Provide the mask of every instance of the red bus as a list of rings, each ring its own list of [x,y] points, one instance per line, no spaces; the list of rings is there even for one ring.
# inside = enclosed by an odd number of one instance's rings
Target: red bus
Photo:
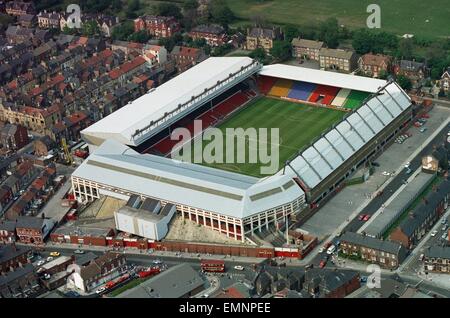
[[[201,269],[205,272],[224,272],[225,270],[225,262],[221,260],[201,260],[201,265],[200,263]]]

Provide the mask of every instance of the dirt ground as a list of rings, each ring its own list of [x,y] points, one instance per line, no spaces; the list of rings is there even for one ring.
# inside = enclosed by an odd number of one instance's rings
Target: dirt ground
[[[192,221],[188,220],[184,220],[180,215],[176,215],[173,219],[169,226],[169,231],[165,239],[168,240],[178,240],[194,242],[211,243],[215,243],[235,245],[249,245],[249,244],[229,238],[222,234],[216,231],[213,231],[209,228],[199,225]]]

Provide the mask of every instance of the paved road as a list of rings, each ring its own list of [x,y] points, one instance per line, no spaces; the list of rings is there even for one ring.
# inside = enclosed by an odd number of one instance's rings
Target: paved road
[[[383,203],[385,203],[391,196],[403,183],[410,175],[406,173],[406,169],[402,169],[395,175],[385,187],[381,195],[372,199],[363,210],[364,214],[372,215],[376,213]],[[440,132],[410,161],[410,169],[413,171],[417,170],[421,165],[421,160],[424,155],[430,154],[434,146],[441,143],[446,140],[448,131],[450,130],[450,123],[440,130]],[[349,222],[342,232],[348,231],[351,232],[356,232],[365,223],[356,217]],[[309,263],[318,266],[321,260],[326,257],[325,253],[321,253],[314,257]],[[330,237],[327,241],[334,241],[338,239],[337,237]]]

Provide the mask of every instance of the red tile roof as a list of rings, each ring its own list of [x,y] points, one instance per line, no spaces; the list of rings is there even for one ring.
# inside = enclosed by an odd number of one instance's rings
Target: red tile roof
[[[117,68],[111,71],[110,71],[108,75],[113,79],[117,79],[118,78],[122,75],[127,73],[136,68],[146,63],[146,60],[141,56],[139,56],[131,61],[130,61],[123,64]]]

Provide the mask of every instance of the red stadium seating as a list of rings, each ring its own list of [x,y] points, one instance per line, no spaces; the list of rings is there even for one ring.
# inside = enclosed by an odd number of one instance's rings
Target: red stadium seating
[[[265,95],[269,92],[275,83],[278,79],[273,77],[264,76],[260,76],[257,81],[258,87],[261,93]]]
[[[330,105],[333,100],[337,94],[339,90],[339,88],[330,86],[322,85],[318,85],[317,87],[312,93],[308,100],[309,101],[314,103],[318,102],[324,105]],[[319,100],[322,96],[322,100],[319,101]]]
[[[224,101],[220,103],[212,109],[207,111],[196,118],[198,120],[202,120],[202,128],[205,129],[215,124],[219,118],[224,117],[241,106],[250,99],[246,93],[242,92],[238,92]],[[178,143],[178,141],[170,139],[170,136],[167,136],[150,148],[150,152],[155,152],[160,154],[165,155],[169,154],[174,146]],[[193,137],[194,131],[194,123],[195,122],[191,121],[183,126],[189,130]]]

